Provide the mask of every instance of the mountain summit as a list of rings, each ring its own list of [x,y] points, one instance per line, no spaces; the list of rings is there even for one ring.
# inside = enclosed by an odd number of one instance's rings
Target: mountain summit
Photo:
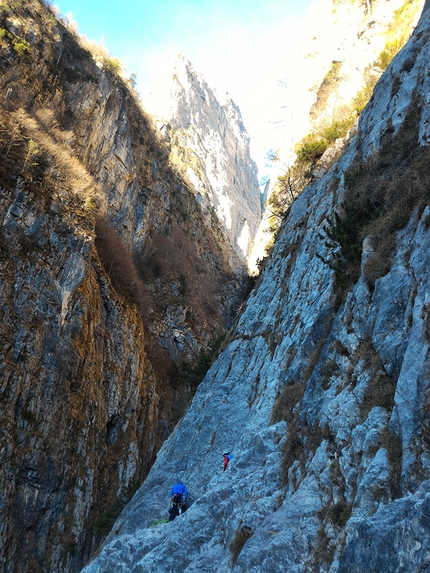
[[[191,63],[179,55],[168,83],[161,88],[165,90],[164,95],[154,94],[152,98],[154,110],[159,108],[160,98],[163,102],[162,117],[158,117],[158,124],[172,147],[171,154],[172,162],[185,172],[197,193],[198,200],[204,208],[214,209],[228,237],[241,260],[245,261],[250,251],[261,217],[261,205],[256,166],[250,156],[249,137],[244,126],[239,108],[227,94],[221,94],[209,86],[203,77],[194,70]],[[150,102],[148,108],[152,111]]]

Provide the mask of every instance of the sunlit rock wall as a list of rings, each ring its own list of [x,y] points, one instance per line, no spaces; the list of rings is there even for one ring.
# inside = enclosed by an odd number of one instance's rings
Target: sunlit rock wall
[[[249,137],[244,126],[239,108],[228,95],[219,93],[210,87],[202,76],[195,71],[189,61],[180,55],[176,62],[172,77],[162,88],[164,93],[155,92],[148,102],[148,108],[156,110],[163,114],[163,118],[157,121],[172,146],[171,159],[185,172],[195,188],[199,202],[206,208],[214,209],[226,234],[240,258],[243,267],[250,252],[261,217],[260,193],[258,183],[256,166],[250,156]],[[159,101],[164,101],[162,108]]]
[[[356,108],[367,102],[372,92],[372,87],[381,74],[388,60],[406,41],[419,18],[425,0],[374,0],[370,1],[330,0],[318,0],[310,5],[297,45],[289,52],[285,67],[285,76],[282,80],[285,95],[280,98],[282,105],[273,110],[272,122],[281,127],[274,131],[273,149],[277,151],[277,158],[270,171],[269,197],[276,186],[278,176],[283,176],[295,160],[296,147],[306,135],[313,133],[321,134],[331,126],[357,116]],[[248,261],[251,272],[257,272],[256,260],[264,258],[266,246],[271,243],[273,233],[270,229],[271,208],[264,213],[254,243],[254,247]],[[329,148],[318,163],[315,175],[320,176],[334,161],[345,144],[344,137]]]

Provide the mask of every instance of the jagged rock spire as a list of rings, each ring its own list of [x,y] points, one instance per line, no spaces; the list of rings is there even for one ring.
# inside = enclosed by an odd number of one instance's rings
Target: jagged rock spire
[[[192,64],[181,54],[177,59],[170,81],[167,87],[171,98],[164,98],[164,116],[160,121],[163,131],[169,139],[172,145],[171,160],[185,171],[201,201],[209,209],[214,209],[226,234],[229,238],[241,259],[245,261],[250,251],[261,217],[261,208],[256,166],[250,156],[249,137],[244,126],[239,108],[227,94],[219,92],[209,86],[203,77],[194,70]]]

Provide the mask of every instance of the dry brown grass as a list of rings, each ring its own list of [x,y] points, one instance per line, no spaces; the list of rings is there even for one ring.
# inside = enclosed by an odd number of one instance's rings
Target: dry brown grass
[[[302,470],[305,470],[306,460],[311,458],[324,440],[332,441],[333,437],[329,428],[327,425],[320,425],[319,420],[316,420],[312,426],[305,423],[299,424],[297,420],[289,426],[289,433],[282,447],[281,478],[281,483],[285,485],[288,483],[289,475],[289,471],[295,461],[299,461]]]
[[[66,202],[69,198],[73,204],[77,198],[80,207],[90,211],[103,203],[100,190],[94,179],[76,157],[72,146],[74,138],[72,133],[61,129],[56,121],[54,111],[45,108],[37,109],[33,115],[22,108],[12,111],[1,110],[0,115],[0,150],[6,163],[12,163],[15,174],[33,181],[43,181],[43,189],[51,197],[58,195]]]
[[[364,265],[364,275],[370,289],[374,288],[375,282],[389,272],[396,243],[396,234],[407,225],[414,212],[419,216],[430,200],[430,173],[428,169],[430,158],[430,150],[428,146],[420,146],[418,140],[418,132],[422,103],[420,97],[416,94],[400,130],[395,135],[393,129],[389,127],[384,135],[380,151],[365,161],[358,154],[345,174],[345,182],[347,189],[344,200],[355,212],[364,214],[364,218],[357,221],[357,229],[360,242],[369,237],[374,251]],[[346,265],[341,274],[356,278],[360,275],[361,254]],[[339,286],[338,300],[342,303],[345,293],[351,287],[351,281]]]
[[[227,282],[234,279],[226,268],[215,271],[211,266],[210,259],[215,260],[219,258],[215,244],[198,243],[189,231],[189,222],[187,218],[193,216],[184,211],[185,205],[178,205],[175,210],[182,209],[184,221],[172,219],[169,226],[164,233],[154,233],[146,248],[135,256],[136,264],[141,279],[154,291],[156,280],[160,277],[170,285],[176,285],[176,293],[165,290],[163,294],[158,287],[153,306],[159,316],[163,316],[170,299],[178,301],[178,295],[188,309],[187,320],[191,326],[199,324],[207,320],[208,316],[217,317],[222,321],[223,310],[219,296],[222,291],[222,281]]]
[[[236,563],[237,559],[245,544],[253,535],[253,531],[250,527],[242,525],[239,529],[236,530],[235,535],[230,544],[229,548],[231,555],[231,560],[233,566]]]
[[[382,363],[379,354],[375,351],[371,338],[365,338],[361,343],[357,353],[364,362],[364,366],[366,370],[370,375],[370,379],[365,389],[360,406],[362,417],[364,420],[372,408],[379,406],[384,408],[390,413],[394,405],[394,397],[396,386],[396,380],[388,375]]]
[[[272,411],[271,424],[275,423],[284,419],[287,423],[287,428],[288,432],[287,437],[282,447],[281,480],[283,484],[287,484],[289,470],[296,460],[300,461],[301,466],[304,467],[306,461],[303,456],[312,456],[324,439],[331,440],[332,437],[328,426],[321,426],[317,419],[311,427],[305,423],[299,423],[300,405],[303,398],[305,388],[305,384],[300,382],[285,385],[275,404]]]
[[[284,420],[290,423],[294,420],[294,415],[293,410],[302,400],[305,388],[304,384],[300,382],[295,382],[284,386],[279,396],[275,402],[272,411],[271,420],[271,424],[275,424],[281,420]]]
[[[272,409],[271,424],[276,423],[281,420],[287,421],[287,437],[282,448],[281,479],[282,484],[286,484],[288,480],[288,472],[295,460],[300,459],[303,452],[303,442],[298,432],[297,423],[300,410],[300,405],[304,395],[305,385],[300,382],[295,382],[284,386]]]
[[[95,243],[97,251],[104,268],[110,279],[115,290],[130,302],[138,306],[140,312],[144,312],[145,305],[148,301],[149,296],[145,286],[140,278],[134,263],[132,254],[130,249],[124,242],[105,217],[99,216],[96,221],[96,225],[95,230],[96,234]]]

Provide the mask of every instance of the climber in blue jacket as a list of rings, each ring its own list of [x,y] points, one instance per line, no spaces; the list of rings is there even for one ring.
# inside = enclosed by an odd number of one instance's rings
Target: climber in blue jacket
[[[185,485],[180,481],[173,486],[172,487],[170,491],[170,495],[171,499],[176,495],[181,495],[184,501],[185,501],[188,495],[188,491]]]
[[[185,485],[180,481],[173,486],[170,491],[171,505],[168,511],[170,515],[169,521],[173,521],[178,515],[185,512],[187,508],[186,501],[188,495],[188,491]]]

